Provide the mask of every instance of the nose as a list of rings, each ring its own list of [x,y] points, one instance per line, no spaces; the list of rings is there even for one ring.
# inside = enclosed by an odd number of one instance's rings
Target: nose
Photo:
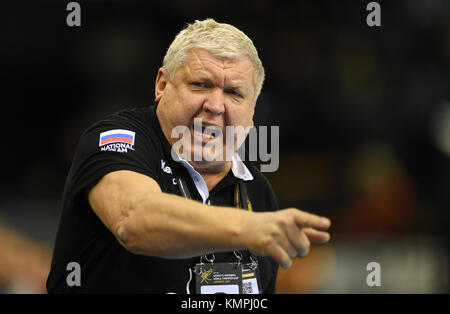
[[[219,115],[224,113],[225,111],[225,106],[224,102],[225,100],[223,92],[224,91],[220,88],[213,88],[208,94],[204,103],[203,107],[206,112],[211,113],[215,115]]]

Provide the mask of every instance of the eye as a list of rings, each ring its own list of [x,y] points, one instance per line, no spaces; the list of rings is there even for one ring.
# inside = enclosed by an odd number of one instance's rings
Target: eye
[[[206,84],[202,82],[194,82],[190,84],[197,87],[206,87]]]
[[[244,98],[243,97],[240,93],[235,90],[228,90],[227,92],[232,95],[240,98]]]

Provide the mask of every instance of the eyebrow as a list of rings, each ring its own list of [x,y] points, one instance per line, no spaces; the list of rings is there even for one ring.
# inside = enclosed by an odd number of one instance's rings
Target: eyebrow
[[[201,80],[202,81],[208,84],[215,85],[214,83],[213,74],[203,70],[191,74],[191,81]],[[243,83],[235,82],[236,80],[233,81],[229,85],[225,85],[222,89],[225,91],[235,90],[239,92],[243,97],[247,97],[248,93],[249,92],[245,89],[245,85]]]
[[[204,81],[208,83],[213,83],[213,81],[210,77],[203,75],[198,75],[198,80],[200,80]],[[194,80],[196,80],[195,77]]]
[[[240,83],[230,83],[230,85],[226,85],[222,88],[227,89],[235,89],[244,90],[244,84]],[[198,74],[198,80],[202,80],[208,83],[213,83],[213,79],[212,79],[206,75],[200,74]],[[196,78],[192,78],[192,80],[196,80]]]

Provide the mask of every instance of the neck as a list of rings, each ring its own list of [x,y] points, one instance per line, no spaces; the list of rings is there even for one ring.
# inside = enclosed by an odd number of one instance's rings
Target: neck
[[[231,168],[233,162],[229,161],[225,163],[217,165],[217,164],[211,166],[211,164],[205,165],[194,162],[189,162],[194,168],[204,179],[209,191],[210,191],[227,175]]]

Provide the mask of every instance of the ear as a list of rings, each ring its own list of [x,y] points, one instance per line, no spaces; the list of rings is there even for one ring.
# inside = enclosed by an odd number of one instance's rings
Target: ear
[[[256,103],[256,99],[250,106],[251,110],[251,115],[252,127],[254,124],[253,118],[254,116]]]
[[[251,103],[250,107],[252,111],[252,117],[254,115],[256,104],[256,100]]]
[[[167,76],[166,77],[167,73],[166,70],[162,67],[160,68],[159,68],[157,76],[155,83],[155,102],[159,102],[163,94],[168,81]]]

